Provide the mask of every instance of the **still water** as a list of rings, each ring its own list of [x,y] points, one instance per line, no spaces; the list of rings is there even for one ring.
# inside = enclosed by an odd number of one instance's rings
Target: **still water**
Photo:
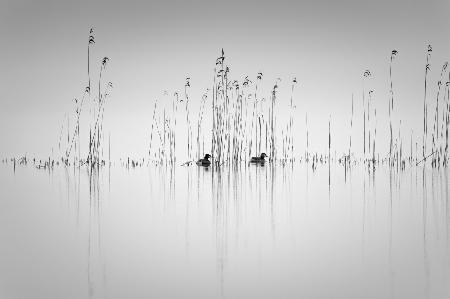
[[[129,169],[118,166],[107,167],[90,176],[86,169],[57,167],[53,171],[39,170],[29,165],[14,169],[8,163],[0,166],[0,298],[321,298],[450,298],[450,235],[449,178],[447,169],[435,170],[430,168],[414,167],[398,173],[382,167],[372,174],[362,166],[354,166],[347,174],[340,165],[320,166],[314,171],[307,165],[250,167],[216,170],[198,167],[148,167]]]

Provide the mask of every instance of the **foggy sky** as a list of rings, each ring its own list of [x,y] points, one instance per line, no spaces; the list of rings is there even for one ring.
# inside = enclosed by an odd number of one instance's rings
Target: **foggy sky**
[[[254,78],[259,71],[264,73],[262,92],[268,96],[276,78],[280,77],[280,105],[287,105],[292,77],[299,81],[294,97],[297,108],[295,113],[296,149],[303,153],[305,141],[305,114],[308,113],[312,149],[322,150],[327,142],[328,118],[333,122],[333,148],[339,152],[347,150],[352,93],[355,101],[354,137],[355,151],[362,149],[362,74],[367,68],[374,74],[368,88],[373,89],[377,111],[377,127],[381,152],[387,151],[387,104],[389,96],[389,60],[392,49],[399,50],[393,68],[396,121],[402,120],[402,132],[408,137],[413,129],[415,138],[422,132],[423,86],[427,44],[433,45],[428,99],[435,101],[437,82],[442,64],[450,58],[449,21],[448,16],[450,5],[448,1],[173,1],[0,1],[0,125],[1,155],[37,154],[48,155],[56,146],[61,126],[73,111],[73,98],[80,98],[87,83],[87,43],[90,27],[94,28],[96,43],[92,49],[92,73],[98,73],[101,58],[107,56],[111,59],[104,78],[114,83],[114,90],[105,111],[105,128],[111,136],[115,154],[144,155],[147,151],[153,104],[156,99],[162,99],[165,89],[170,93],[183,89],[186,76],[191,78],[190,96],[194,115],[196,116],[203,91],[212,86],[214,63],[223,47],[234,79],[242,80],[246,76]]]

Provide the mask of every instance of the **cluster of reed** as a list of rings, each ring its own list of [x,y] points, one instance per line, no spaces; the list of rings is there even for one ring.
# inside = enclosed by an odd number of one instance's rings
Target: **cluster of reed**
[[[363,74],[363,91],[362,95],[363,109],[363,162],[366,163],[374,169],[376,164],[380,163],[385,163],[394,168],[398,169],[404,169],[407,162],[418,165],[431,157],[431,163],[433,167],[447,166],[449,157],[448,152],[450,117],[450,72],[447,71],[448,63],[444,63],[440,72],[440,78],[437,84],[437,92],[434,110],[434,118],[432,131],[429,130],[428,109],[432,104],[427,99],[428,75],[431,69],[430,64],[432,49],[431,45],[428,45],[426,53],[425,78],[424,83],[423,120],[422,151],[422,159],[418,159],[418,141],[415,142],[415,158],[413,151],[413,132],[411,129],[410,138],[410,149],[409,156],[407,155],[403,145],[404,137],[402,134],[402,120],[398,118],[395,122],[394,105],[393,62],[398,53],[398,50],[392,50],[390,57],[389,71],[390,91],[388,102],[389,130],[389,151],[387,155],[380,158],[380,154],[376,151],[377,129],[377,113],[376,109],[371,110],[371,106],[374,100],[373,94],[373,90],[366,91],[366,85],[372,76],[370,70],[366,70]],[[354,109],[353,104],[353,94],[352,99],[350,126],[349,149],[340,161],[344,161],[345,165],[350,165],[353,154],[352,149],[352,138]],[[449,79],[445,84],[445,88],[442,92],[443,79],[447,74]],[[431,143],[431,152],[428,146],[429,140]],[[394,125],[397,121],[398,125]]]
[[[186,132],[186,147],[187,161],[182,165],[189,165],[197,158],[208,152],[212,154],[214,165],[219,166],[224,164],[236,166],[239,162],[246,161],[252,156],[258,156],[263,152],[268,152],[272,160],[277,159],[277,116],[276,109],[278,101],[277,96],[277,89],[281,79],[277,79],[271,92],[270,100],[263,98],[259,89],[259,85],[263,79],[263,75],[260,71],[253,82],[247,75],[241,82],[231,79],[230,68],[225,62],[225,54],[222,49],[221,56],[216,59],[215,64],[213,82],[213,88],[206,91],[201,97],[196,126],[196,130],[193,130],[194,122],[191,114],[190,97],[188,92],[190,87],[190,78],[186,78],[184,89],[184,96],[180,97],[178,91],[173,94],[171,108],[163,106],[171,101],[166,99],[163,104],[155,100],[150,133],[149,150],[149,162],[156,164],[174,164],[176,160],[176,146],[177,119],[182,119],[181,124]],[[281,161],[294,161],[294,87],[297,81],[294,77],[292,82],[288,121],[282,131],[281,139],[282,149]],[[204,121],[206,117],[211,117],[212,121],[209,129],[205,130]],[[165,92],[165,97],[169,94]]]
[[[148,154],[149,161],[156,164],[175,165],[176,159],[177,122],[186,128],[187,165],[208,151],[212,154],[214,165],[236,165],[241,162],[247,162],[251,156],[257,156],[262,152],[267,152],[271,161],[294,162],[294,121],[295,117],[294,90],[298,80],[292,79],[290,99],[288,105],[288,116],[281,125],[281,136],[277,128],[278,124],[277,114],[280,104],[278,89],[282,79],[277,79],[268,97],[264,97],[260,89],[263,75],[260,71],[253,81],[247,76],[241,81],[232,79],[230,68],[226,63],[225,53],[222,48],[221,56],[216,59],[215,64],[212,89],[207,89],[201,98],[196,125],[191,114],[190,95],[190,78],[186,78],[183,96],[176,92],[171,96],[165,91],[163,104],[155,102],[151,126]],[[450,117],[450,73],[447,69],[447,62],[442,66],[438,83],[434,112],[434,120],[432,130],[428,128],[428,109],[432,104],[427,99],[428,76],[432,49],[429,45],[427,51],[425,72],[424,115],[422,143],[422,158],[419,162],[417,155],[419,142],[415,141],[416,151],[413,159],[413,132],[411,131],[409,156],[405,153],[401,119],[396,119],[394,105],[393,62],[398,53],[393,49],[390,56],[389,73],[390,95],[388,100],[389,132],[389,150],[387,155],[377,153],[377,114],[374,92],[370,87],[370,80],[373,74],[368,70],[364,71],[362,80],[363,152],[360,160],[374,170],[378,163],[385,163],[398,169],[403,169],[407,161],[418,164],[430,157],[434,167],[448,164],[448,152]],[[80,100],[75,99],[75,127],[70,131],[70,120],[67,116],[67,146],[62,160],[67,166],[72,157],[74,165],[86,164],[99,166],[104,164],[104,130],[103,125],[105,106],[112,84],[103,82],[102,77],[109,59],[106,57],[101,60],[97,95],[92,95],[90,68],[90,48],[95,42],[91,28],[88,45],[88,84]],[[88,156],[84,160],[81,155],[80,126],[80,119],[86,98],[91,104],[90,115]],[[309,153],[309,140],[308,115],[306,112],[306,147],[304,159],[307,163],[312,160],[313,168],[319,163],[329,163],[333,160],[331,156],[331,114],[329,120],[328,145],[328,154]],[[358,161],[352,149],[352,137],[354,121],[354,98],[352,94],[349,145],[348,152],[343,153],[339,161],[347,166]],[[204,120],[207,116],[212,118],[210,129],[204,130]],[[59,145],[60,150],[63,143],[63,125],[61,129]],[[131,167],[144,165],[144,160],[137,160]],[[431,137],[431,153],[427,146],[427,141]],[[449,81],[443,84],[443,78],[448,75]],[[129,160],[125,165],[131,165]]]
[[[46,159],[31,158],[29,157],[25,154],[25,155],[18,158],[14,157],[10,158],[5,158],[1,160],[2,163],[7,164],[11,163],[13,167],[13,171],[15,172],[17,166],[26,166],[30,163],[33,166],[38,169],[49,170],[47,171],[53,170],[54,167],[60,165],[60,161],[59,160],[55,160],[50,157]],[[63,159],[61,163],[65,162],[64,161]]]
[[[178,104],[184,101],[187,137],[187,164],[193,163],[193,157],[200,157],[206,152],[210,142],[210,151],[214,160],[214,165],[231,164],[235,165],[240,162],[247,161],[250,156],[256,156],[265,151],[272,161],[291,162],[295,161],[294,150],[294,123],[295,107],[293,98],[296,79],[292,79],[288,121],[281,126],[281,136],[277,130],[277,106],[279,102],[277,92],[280,79],[276,80],[268,100],[262,96],[259,88],[263,77],[260,71],[253,82],[247,75],[241,82],[231,79],[230,66],[226,64],[225,54],[222,49],[221,56],[216,59],[216,65],[214,69],[213,88],[202,95],[197,121],[196,139],[193,134],[188,92],[190,85],[189,78],[186,79],[184,96],[180,100],[176,92],[172,104],[172,113],[167,117],[166,110],[162,111],[163,119],[156,118],[157,103],[155,103],[150,141],[150,149],[152,149],[153,136],[157,133],[159,146],[148,156],[157,163],[170,162],[172,165],[175,160],[175,138]],[[389,67],[390,95],[388,100],[389,130],[389,150],[387,155],[381,154],[377,149],[377,111],[375,103],[374,90],[370,89],[370,81],[372,74],[369,69],[363,72],[362,100],[363,108],[363,151],[362,156],[355,154],[352,150],[352,136],[354,121],[354,98],[352,94],[349,144],[348,153],[344,153],[338,160],[348,166],[361,160],[373,171],[378,163],[385,163],[398,169],[405,169],[406,161],[420,163],[417,157],[417,140],[416,143],[416,158],[413,157],[413,132],[411,131],[409,156],[406,154],[402,132],[402,120],[395,117],[394,102],[393,63],[398,50],[391,50]],[[432,155],[426,155],[428,127],[427,78],[431,53],[431,45],[427,51],[427,61],[425,75],[423,159],[433,155],[433,165],[448,164],[448,131],[450,120],[450,83],[446,82],[444,92],[441,91],[441,82],[447,68],[447,63],[442,67],[435,108],[435,121],[431,135],[432,147]],[[304,161],[312,160],[314,169],[319,163],[331,163],[331,114],[329,121],[328,144],[328,155],[309,152],[309,140],[308,114],[306,114],[306,146]],[[211,135],[201,126],[210,110],[212,120]],[[192,148],[196,142],[196,151]],[[212,109],[208,109],[209,101]],[[358,161],[357,156],[361,157]]]
[[[428,45],[426,52],[426,60],[424,82],[423,120],[422,151],[422,160],[417,159],[417,141],[416,144],[416,156],[414,160],[413,155],[413,150],[412,131],[410,142],[410,154],[409,161],[415,161],[416,166],[431,157],[431,163],[432,167],[448,166],[448,153],[450,117],[450,73],[447,69],[449,64],[445,61],[440,70],[440,76],[437,85],[437,90],[433,116],[432,131],[429,130],[429,107],[433,107],[433,103],[428,100],[428,95],[427,91],[428,85],[428,75],[431,70],[431,63],[432,46]],[[400,161],[400,165],[404,167],[405,161],[402,154],[402,144],[400,140],[399,150],[397,154],[397,161]],[[401,119],[398,136],[401,141]],[[431,142],[431,150],[428,149],[429,142]],[[444,82],[446,76],[448,76],[448,81]],[[444,84],[444,90],[441,89]]]
[[[291,89],[291,93],[289,107],[289,119],[286,125],[285,129],[282,130],[282,134],[283,138],[282,143],[282,158],[284,162],[294,162],[294,134],[293,130],[294,120],[294,112],[296,108],[293,102],[294,88],[297,83],[297,79],[295,77],[292,81]]]
[[[277,126],[276,107],[278,102],[277,91],[281,79],[277,79],[273,87],[269,102],[261,95],[258,89],[264,75],[259,71],[254,82],[246,76],[242,82],[230,79],[230,68],[225,62],[225,55],[222,49],[221,56],[216,59],[216,66],[214,70],[214,75],[211,106],[212,110],[211,152],[216,165],[229,164],[235,165],[241,161],[247,161],[251,155],[258,156],[262,152],[268,151],[271,160],[277,160]],[[294,139],[293,127],[294,123],[293,111],[295,107],[293,101],[294,86],[298,81],[294,79],[292,84],[290,106],[290,116],[285,128],[282,133],[282,159],[293,161]]]
[[[365,81],[372,77],[370,70],[366,70],[363,75],[363,91],[364,127],[364,159],[367,163],[373,167],[375,167],[376,160],[376,127],[377,123],[376,118],[376,107],[371,112],[371,103],[374,107],[374,90],[369,90],[366,95],[365,87]],[[367,107],[364,103],[367,95]],[[367,134],[367,139],[365,138]]]
[[[98,78],[97,93],[93,96],[93,87],[91,84],[91,48],[95,43],[94,30],[90,28],[87,49],[87,67],[88,83],[84,90],[80,100],[75,97],[74,102],[75,106],[74,111],[74,128],[70,128],[70,116],[67,114],[67,141],[64,153],[63,152],[64,143],[62,138],[64,129],[64,123],[61,128],[58,146],[61,153],[61,159],[64,164],[69,165],[71,164],[80,166],[86,164],[93,166],[98,166],[106,164],[105,159],[105,148],[104,144],[106,137],[104,131],[104,118],[105,106],[111,90],[113,86],[111,82],[105,82],[102,78],[110,58],[104,57],[101,61],[100,69]],[[90,122],[86,126],[86,130],[89,126],[89,132],[88,149],[86,157],[83,157],[82,146],[80,134],[81,130],[81,117],[86,108],[86,100],[88,101]],[[108,145],[109,152],[108,156],[110,156],[110,141]]]
[[[158,107],[158,100],[155,101],[151,126],[149,148],[148,152],[149,158],[149,162],[156,164],[169,164],[173,165],[176,161],[176,157],[175,153],[176,147],[176,134],[177,118],[178,106],[182,101],[179,97],[179,93],[175,92],[172,97],[172,102],[168,98],[168,92],[164,91],[164,98],[166,103],[171,103],[171,107]],[[187,110],[187,95],[185,91],[186,109]],[[189,82],[187,77],[187,81],[186,85],[188,86]],[[162,108],[162,113],[156,111],[161,110]],[[189,122],[189,118],[187,116],[187,122]]]
[[[443,84],[444,76],[448,66],[448,62],[445,62],[441,69],[440,78],[437,84],[438,85],[437,90],[435,111],[434,113],[433,130],[431,134],[432,148],[432,166],[435,167],[446,166],[448,162],[449,125],[450,119],[450,71],[448,74],[449,81],[445,82],[445,88],[443,92],[443,98],[441,102],[440,99],[442,96],[441,88]]]

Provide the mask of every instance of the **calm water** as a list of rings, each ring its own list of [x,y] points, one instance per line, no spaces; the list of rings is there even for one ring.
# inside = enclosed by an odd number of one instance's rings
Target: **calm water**
[[[347,175],[339,165],[331,166],[322,166],[315,171],[301,164],[290,167],[243,167],[237,171],[225,169],[219,172],[197,167],[176,167],[175,173],[164,167],[130,169],[114,166],[90,177],[85,169],[77,170],[60,167],[51,172],[36,169],[32,166],[18,167],[14,173],[11,165],[1,164],[0,169],[0,298],[450,298],[450,238],[449,176],[447,170],[414,168],[397,174],[381,167],[373,175],[357,165]]]

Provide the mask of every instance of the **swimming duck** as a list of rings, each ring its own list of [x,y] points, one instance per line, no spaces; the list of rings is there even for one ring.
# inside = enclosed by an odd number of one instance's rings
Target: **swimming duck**
[[[264,153],[261,153],[260,157],[252,157],[250,161],[252,163],[265,163],[266,161],[265,162],[265,157],[269,157]]]
[[[208,154],[206,154],[203,159],[199,159],[196,163],[197,165],[202,166],[208,166],[212,163],[209,160],[209,158],[212,156]]]

